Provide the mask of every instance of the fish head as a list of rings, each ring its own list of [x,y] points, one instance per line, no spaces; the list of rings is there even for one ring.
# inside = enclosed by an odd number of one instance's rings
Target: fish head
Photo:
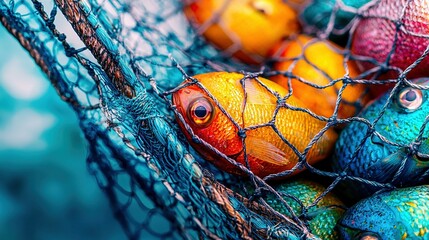
[[[421,127],[424,123],[426,118],[429,114],[429,91],[420,89],[412,86],[402,86],[389,100],[390,93],[389,91],[382,97],[374,102],[362,115],[368,119],[374,120],[380,113],[387,100],[391,101],[390,102],[381,118],[375,127],[378,132],[392,141],[401,144],[408,144],[416,138],[419,132]],[[417,86],[428,87],[429,85],[429,79],[417,79],[412,82]]]
[[[370,240],[393,239],[401,239],[402,235],[406,230],[406,226],[398,219],[398,213],[386,204],[382,199],[376,196],[363,200],[347,210],[343,217],[338,221],[337,226],[341,239],[350,240]]]
[[[193,134],[221,152],[230,157],[232,157],[238,154],[242,151],[242,140],[237,133],[238,129],[232,120],[226,115],[221,110],[215,101],[197,84],[192,84],[180,89],[174,93],[172,97],[173,103],[184,120],[183,122],[178,119],[178,122],[184,133],[193,147],[208,160],[215,161],[214,156],[217,156],[212,149],[204,144],[202,144],[194,139],[191,133],[188,132],[185,125],[189,126]]]
[[[419,135],[422,128],[426,123],[426,119],[429,115],[429,91],[407,86],[400,89],[392,97],[391,103],[382,117],[375,127],[378,132],[389,141],[405,146],[400,148],[393,146],[381,140],[380,138],[373,135],[370,140],[373,146],[388,149],[392,154],[386,156],[378,162],[385,166],[386,170],[396,171],[401,165],[405,165],[405,168],[399,176],[400,182],[415,181],[423,171],[429,169],[429,127],[424,127],[422,135],[419,140]],[[416,79],[413,83],[422,86],[429,86],[429,79]],[[385,176],[389,175],[384,171]]]

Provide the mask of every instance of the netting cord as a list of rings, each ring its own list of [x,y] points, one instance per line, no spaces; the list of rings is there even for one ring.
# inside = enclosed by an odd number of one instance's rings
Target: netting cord
[[[124,55],[121,55],[117,46],[108,35],[107,31],[104,28],[97,20],[96,16],[92,12],[88,3],[84,1],[64,0],[56,0],[55,2],[78,35],[94,56],[103,68],[107,75],[112,81],[115,87],[126,97],[131,98],[135,96],[135,91],[132,86],[137,82],[137,77],[128,65]]]
[[[92,39],[81,37],[85,44],[90,44],[89,49],[95,56],[98,60],[102,59],[101,65],[106,66],[104,69],[107,75],[109,71],[115,75],[116,78],[109,78],[116,80],[114,83],[118,90],[128,97],[134,97],[135,94],[134,89],[127,89],[128,85],[123,86],[128,83],[123,82],[123,76],[118,77],[119,72],[112,67],[108,68],[106,65],[113,65],[110,58],[112,54],[100,54],[100,52],[108,52],[110,51],[117,52],[117,48],[113,48],[103,49],[102,43],[96,42]],[[83,20],[81,15],[75,13],[80,11],[70,10],[77,6],[74,1],[67,5],[67,2],[62,2],[60,6],[66,16],[69,20],[76,31],[81,31],[77,33],[80,34],[86,32],[87,35],[92,30]],[[245,239],[251,239],[249,236],[249,229],[246,229],[244,221],[230,204],[226,204],[227,201],[225,197],[221,198],[219,194],[208,194],[217,204],[221,205],[223,209],[240,223],[237,225],[237,229]],[[63,42],[63,46],[68,50],[68,45],[61,36],[61,35],[52,24],[53,15],[49,18],[43,10],[43,6],[38,1],[32,1],[49,28],[59,40]],[[83,58],[76,55],[80,62],[88,69],[90,74],[96,79],[98,83],[103,83],[99,76],[101,74],[96,72],[96,66],[91,65],[89,61],[87,61]],[[123,139],[125,144],[136,152],[140,152],[127,140],[118,127],[113,127],[118,134]],[[213,239],[219,239],[217,236],[207,230],[197,218],[193,219],[206,234]],[[92,17],[88,6],[84,4],[79,4],[81,10],[86,12],[87,16]],[[97,24],[96,27],[99,36],[104,36],[105,32],[101,26]],[[171,186],[169,186],[168,182],[163,182],[167,189],[169,189],[172,195],[177,195]],[[122,224],[125,230],[126,232],[130,232],[128,224]],[[125,71],[133,72],[125,66],[127,65],[121,65],[117,68],[125,68]],[[110,38],[104,38],[104,43],[111,44]],[[152,170],[159,171],[154,165],[151,165]],[[195,172],[199,172],[194,164],[194,174],[198,176]],[[122,216],[117,216],[121,223],[125,223],[125,221],[121,221]],[[182,196],[175,196],[180,200],[184,201]],[[150,157],[142,152],[143,157]],[[79,23],[84,26],[79,27],[76,23]],[[195,162],[191,158],[189,162]],[[211,191],[211,193],[216,193],[216,191]],[[108,79],[104,78],[102,79],[105,81]],[[130,75],[135,78],[134,74]],[[73,8],[69,6],[73,4]],[[128,92],[132,90],[132,94]],[[100,94],[102,92],[99,88]],[[187,155],[188,158],[192,156]],[[121,58],[118,64],[120,64]],[[207,181],[202,182],[207,183]]]
[[[26,49],[39,67],[47,74],[48,78],[63,101],[68,102],[78,113],[82,108],[75,96],[69,93],[65,86],[60,83],[61,74],[56,67],[56,61],[49,55],[43,53],[49,51],[36,36],[32,29],[20,18],[10,11],[9,7],[2,1],[0,1],[0,21],[9,33],[11,33],[18,41],[22,47]],[[90,106],[86,109],[96,108],[98,106]]]
[[[153,158],[150,154],[143,151],[138,148],[126,137],[121,128],[113,123],[110,123],[111,128],[116,132],[126,146],[134,152],[136,156],[143,158],[150,169],[152,174],[156,175],[155,178],[159,179],[162,171],[159,168],[155,163],[158,160]],[[115,156],[133,177],[142,189],[146,189],[150,188],[145,184],[150,184],[150,181],[145,181],[141,175],[129,161],[130,156],[126,157],[122,156],[121,153],[116,152]],[[104,72],[97,66],[84,58],[80,57],[80,62],[89,70],[89,74],[96,80],[97,84],[102,84],[103,82],[107,80],[104,76]],[[185,169],[192,169],[190,174],[197,179],[201,177],[201,169],[193,162],[195,162],[191,155],[185,153],[178,158],[182,159],[185,164]],[[148,112],[142,115],[149,115],[149,117],[144,117],[140,124],[151,126],[155,125],[159,128],[166,128],[166,122],[159,122]],[[174,191],[174,189],[168,181],[162,181],[162,183],[171,196],[177,200],[187,206],[185,197]],[[193,217],[192,219],[201,230],[211,239],[221,239],[208,230],[198,218]],[[148,99],[144,99],[147,93],[143,92],[132,100],[131,101],[138,104],[143,103],[143,106],[151,106],[151,101]],[[151,143],[153,144],[170,145],[169,141],[177,141],[174,136],[162,135],[165,137],[157,137],[157,143]],[[173,215],[167,215],[170,221],[180,225],[176,219],[169,216],[175,216]],[[155,198],[154,200],[159,206],[163,206],[162,202]],[[183,226],[180,226],[186,238],[190,238],[186,233]],[[104,113],[109,117],[110,113],[105,109],[103,109]],[[124,225],[125,230],[129,229],[125,221],[123,227]],[[103,91],[100,85],[99,86],[99,91],[101,95]],[[185,149],[180,146],[177,146],[176,150]],[[95,139],[88,139],[91,143]],[[162,211],[172,211],[169,209],[165,209]],[[102,136],[97,136],[102,139],[106,138]],[[110,144],[112,143],[106,142],[104,144]],[[150,107],[148,111],[153,110]],[[109,149],[117,149],[113,147]],[[137,237],[133,235],[133,239]],[[166,131],[160,131],[164,133]]]
[[[137,78],[126,62],[119,54],[118,49],[100,25],[90,19],[95,18],[87,5],[79,1],[58,1],[58,5],[82,40],[99,62],[108,78],[98,79],[98,83],[112,80],[114,85],[125,97],[132,98],[136,95],[135,90],[129,83],[135,83]],[[152,126],[148,129],[164,129],[164,131],[152,131],[158,142],[175,152],[175,156],[186,161],[180,161],[189,172],[194,181],[207,196],[224,210],[226,214],[237,222],[236,230],[246,239],[250,239],[250,224],[235,209],[229,199],[237,199],[249,208],[268,219],[273,219],[280,223],[285,222],[285,216],[269,215],[273,210],[249,200],[235,193],[219,183],[211,181],[208,177],[204,176],[193,158],[180,143],[174,134],[166,135],[160,133],[169,132],[170,126],[162,117],[149,117],[149,113],[144,120],[146,124]],[[72,105],[83,121],[85,118],[81,107],[78,103],[75,95],[60,82],[62,75],[58,72],[57,65],[51,55],[40,53],[47,52],[47,48],[22,19],[16,17],[3,2],[0,2],[0,21],[30,54],[36,62],[47,75],[63,100]],[[81,50],[75,50],[70,47],[65,40],[65,36],[56,30],[53,21],[56,11],[54,6],[50,17],[44,12],[43,7],[38,1],[32,2],[49,29],[63,45],[68,57],[75,56],[87,69],[90,75],[95,79],[99,78],[100,72],[94,71],[98,66],[93,66],[76,54]],[[137,149],[123,136],[118,128],[113,128],[124,139],[124,143],[137,154],[138,153],[145,158],[150,157]],[[210,232],[195,216],[193,220],[206,235],[213,239],[219,239],[216,235]],[[185,199],[174,191],[167,181],[163,181],[165,186],[177,200],[186,204]],[[312,238],[305,226],[303,229],[296,224],[291,224],[305,234],[307,238]],[[148,161],[148,166],[158,174],[159,169]],[[127,221],[120,221],[126,231],[130,232],[129,227],[123,224]],[[152,99],[144,99],[143,103],[148,106]],[[264,234],[268,237],[273,236],[269,229]],[[86,137],[90,138],[91,133],[84,132]],[[140,94],[146,96],[147,92],[143,90]],[[294,223],[288,217],[286,223]],[[286,236],[294,236],[290,232],[286,232]],[[125,216],[117,216],[119,220]],[[101,129],[95,132],[102,133]],[[150,111],[154,111],[153,107]]]
[[[147,94],[136,98],[144,98],[136,102],[139,105],[138,108],[141,112],[137,115],[145,116],[143,119],[149,130],[151,135],[155,136],[157,143],[151,144],[161,144],[167,147],[172,153],[179,162],[183,164],[183,169],[187,170],[194,181],[209,199],[218,205],[230,217],[236,221],[236,229],[241,235],[242,239],[251,239],[250,234],[250,227],[244,218],[240,216],[233,206],[230,200],[232,198],[237,198],[249,208],[262,215],[279,223],[285,223],[291,227],[298,229],[306,235],[306,238],[314,238],[306,228],[281,214],[276,215],[274,210],[256,203],[248,200],[217,182],[210,180],[209,174],[204,174],[192,155],[187,152],[185,147],[179,142],[176,135],[171,132],[170,127],[160,115],[152,112],[157,110],[150,106],[151,102]],[[289,236],[293,236],[292,233],[288,232]],[[131,109],[137,109],[136,107]]]
[[[302,238],[307,239],[318,239],[305,228],[297,224],[288,218],[287,217],[285,222],[285,216],[281,214],[275,214],[278,213],[267,204],[261,204],[253,200],[248,199],[217,182],[212,180],[210,177],[204,177],[202,182],[210,192],[206,194],[215,202],[219,202],[230,215],[235,217],[237,216],[235,210],[238,208],[234,202],[238,201],[245,207],[261,216],[267,220],[272,221],[277,223],[275,229],[263,228],[258,229],[259,234],[265,238],[280,238],[287,237],[291,239],[295,238],[298,239],[300,238],[290,231],[290,228],[294,228],[303,234]],[[260,219],[251,219],[252,225],[258,225]],[[238,218],[239,222],[244,226],[250,225],[244,221],[242,221],[242,218]],[[279,223],[285,223],[286,221],[288,228]],[[233,209],[226,209],[233,205]]]
[[[57,68],[55,61],[50,54],[41,54],[45,52],[49,52],[47,48],[34,33],[30,27],[20,18],[11,12],[7,5],[2,1],[0,1],[0,21],[5,27],[18,41],[29,53],[32,56],[36,63],[48,77],[58,94],[64,101],[69,103],[79,116],[82,119],[81,124],[83,124],[85,117],[82,111],[82,106],[78,102],[75,95],[62,85],[61,82],[62,75]],[[132,239],[133,239],[129,226],[122,211],[116,210],[115,215],[116,217],[121,224],[126,234]],[[82,128],[87,139],[91,139],[91,137],[96,132],[100,133],[99,126],[90,127],[91,132],[85,131],[86,128]],[[108,192],[109,188],[105,188],[105,192],[109,195],[111,201],[115,201],[116,198],[114,192]],[[111,207],[115,206],[114,202],[111,202]],[[50,28],[51,32],[54,29]],[[95,106],[90,107],[95,109]]]
[[[0,21],[6,28],[19,42],[29,53],[32,56],[36,63],[48,77],[52,84],[58,92],[58,94],[62,99],[70,104],[82,120],[81,123],[85,122],[86,117],[82,110],[83,110],[78,103],[76,96],[68,89],[60,83],[62,76],[57,68],[58,66],[50,54],[41,54],[45,52],[49,52],[46,46],[39,39],[28,25],[20,18],[11,12],[9,7],[2,1],[0,1]],[[130,229],[121,211],[115,211],[115,214],[128,236],[132,239],[136,239],[138,236],[132,236]],[[99,126],[92,126],[91,132],[85,131],[84,132],[86,139],[92,140],[91,135],[96,135],[101,134],[102,131]],[[106,192],[110,197],[111,200],[116,198],[111,197],[115,194]],[[107,136],[98,136],[99,138],[103,139]],[[201,223],[200,225],[203,230],[204,228]],[[54,27],[49,29],[53,31]],[[137,181],[141,183],[143,181]],[[113,207],[115,205],[111,203]],[[81,128],[85,130],[86,128]]]

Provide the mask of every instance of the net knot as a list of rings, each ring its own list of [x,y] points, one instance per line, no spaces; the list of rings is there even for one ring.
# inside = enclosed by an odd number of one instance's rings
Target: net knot
[[[393,23],[394,23],[397,30],[398,30],[405,24],[400,20],[402,19],[396,19],[398,20],[394,20]]]
[[[65,41],[66,37],[66,35],[64,34],[59,34],[58,36],[58,40],[61,41]]]
[[[258,77],[263,73],[259,72],[241,72],[245,75],[245,79],[253,79]]]
[[[238,129],[237,135],[241,138],[243,139],[246,138],[246,130],[242,129],[240,129],[239,131]]]
[[[338,123],[338,119],[337,116],[334,115],[328,118],[328,122],[330,123],[330,126],[335,125]]]
[[[79,49],[76,49],[72,47],[67,47],[69,48],[65,48],[65,53],[67,57],[72,57],[83,51],[84,51],[88,48],[84,47]]]
[[[413,155],[417,155],[419,148],[421,144],[421,142],[419,141],[414,141],[410,143],[408,147],[411,154]]]
[[[265,196],[265,194],[261,187],[256,187],[258,188],[255,188],[254,192],[249,198],[250,201],[255,201],[255,199],[258,199]]]
[[[286,99],[281,97],[278,97],[277,100],[277,105],[280,106],[285,106],[286,104]]]
[[[345,75],[342,80],[343,84],[348,84],[346,85],[354,83],[354,81],[349,75]]]
[[[344,179],[349,175],[344,171],[343,171],[339,173],[338,174],[340,178],[340,179]]]
[[[309,209],[305,207],[301,206],[301,213],[299,217],[301,219],[303,219],[307,221],[311,220],[311,219],[315,217],[311,215],[313,214],[309,214]]]

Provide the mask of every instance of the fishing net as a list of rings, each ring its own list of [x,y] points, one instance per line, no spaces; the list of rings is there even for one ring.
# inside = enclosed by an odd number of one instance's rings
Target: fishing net
[[[405,71],[367,57],[353,56],[350,51],[352,38],[356,25],[351,23],[340,29],[335,20],[345,16],[355,20],[375,17],[364,11],[380,1],[371,2],[361,7],[346,5],[340,1],[313,1],[318,4],[332,6],[334,10],[314,15],[324,27],[303,29],[317,39],[303,44],[304,48],[339,37],[345,49],[331,47],[333,51],[343,56],[343,77],[331,78],[328,84],[315,84],[292,73],[293,66],[300,60],[309,61],[303,54],[292,58],[292,67],[281,71],[272,68],[272,58],[259,65],[245,64],[233,57],[235,48],[220,50],[208,42],[201,34],[207,25],[195,28],[184,15],[182,8],[191,2],[168,0],[133,0],[45,1],[12,0],[0,2],[0,21],[20,43],[45,73],[58,94],[77,114],[82,131],[89,144],[88,169],[108,198],[115,216],[130,239],[144,238],[181,239],[243,239],[317,239],[308,226],[308,210],[319,202],[342,181],[355,181],[381,188],[393,188],[392,182],[379,182],[348,175],[347,171],[335,172],[324,164],[315,166],[309,165],[306,158],[312,146],[329,129],[339,132],[347,123],[359,121],[366,126],[366,138],[376,135],[384,142],[397,146],[374,130],[377,118],[373,122],[361,117],[338,117],[339,104],[351,105],[361,110],[369,93],[366,89],[355,102],[349,103],[341,98],[343,93],[349,85],[393,85],[388,100],[378,113],[380,118],[400,87],[405,85],[426,89],[407,80],[407,73],[426,57],[428,49]],[[284,76],[289,81],[298,81],[317,89],[334,88],[338,94],[334,111],[328,116],[318,115],[308,109],[290,106],[286,101],[293,91],[283,98],[270,91],[278,100],[278,107],[302,112],[325,123],[320,133],[314,135],[306,148],[300,150],[291,146],[299,160],[292,169],[262,178],[255,176],[245,164],[239,164],[212,146],[208,146],[218,158],[225,158],[244,172],[243,176],[230,175],[213,166],[193,149],[176,122],[181,122],[196,145],[209,145],[195,134],[172,102],[171,95],[190,84],[204,89],[192,75],[214,71],[241,72],[243,85],[252,80],[267,88],[258,78],[263,77]],[[313,198],[310,204],[304,205],[294,194],[279,193],[272,186],[271,179],[289,175],[304,167],[308,169],[302,175],[326,184],[324,191]],[[373,67],[355,76],[350,76],[348,60],[353,60],[371,63]],[[417,138],[399,146],[410,149],[423,140],[425,120]],[[249,129],[267,126],[263,124],[243,128],[227,114],[230,120],[235,122],[243,142]],[[395,39],[399,38],[402,32],[401,17],[388,19],[397,25]],[[389,69],[399,73],[385,80],[374,80]],[[279,211],[273,208],[273,200],[267,201],[268,195],[285,210]],[[345,207],[332,204],[324,209]],[[294,203],[300,210],[291,210]],[[300,1],[293,1],[290,5],[298,5]],[[210,24],[216,23],[217,19],[212,18]],[[355,152],[364,144],[362,140]]]

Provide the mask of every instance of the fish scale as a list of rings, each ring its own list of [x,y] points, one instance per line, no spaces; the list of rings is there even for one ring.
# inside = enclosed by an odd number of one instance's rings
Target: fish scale
[[[352,157],[364,138],[368,130],[368,126],[361,122],[355,121],[351,123],[341,132],[335,148],[332,164],[333,170],[337,172],[342,172],[348,167],[346,174],[352,176],[359,177],[383,183],[392,183],[393,173],[390,177],[385,172],[392,169],[395,174],[401,163],[402,159],[398,159],[394,162],[385,163],[384,161],[397,154],[403,154],[404,158],[408,150],[407,146],[417,138],[421,127],[424,123],[425,119],[429,114],[428,90],[422,91],[423,97],[423,102],[420,108],[413,112],[407,112],[400,108],[397,103],[398,99],[398,94],[394,95],[386,110],[374,127],[376,131],[390,141],[397,144],[403,145],[403,147],[394,146],[384,142],[380,138],[373,134],[365,140],[360,151],[358,151],[354,160]],[[361,112],[360,117],[364,118],[372,123],[380,114],[382,108],[387,101],[390,93],[386,93],[368,106]],[[341,185],[346,191],[347,195],[365,197],[375,192],[378,188],[374,188],[367,185],[360,184],[355,181],[346,181]],[[399,186],[410,186],[419,183],[409,181],[416,179],[409,176],[401,176],[393,184]],[[423,86],[428,86],[428,80],[420,79],[413,82]],[[423,135],[423,140],[429,136],[429,128],[426,128]],[[422,169],[429,168],[425,162],[421,162]],[[420,148],[424,150],[428,143],[423,143]]]
[[[311,111],[320,116],[329,117],[333,115],[338,96],[338,92],[343,86],[343,81],[339,81],[332,85],[329,85],[332,81],[344,78],[347,74],[350,78],[355,79],[359,74],[358,66],[352,61],[348,61],[341,52],[345,50],[332,42],[311,37],[307,35],[302,34],[293,39],[285,40],[277,45],[273,50],[273,55],[275,62],[273,66],[274,70],[281,71],[288,71],[293,75],[299,77],[299,79],[290,78],[281,74],[271,77],[275,82],[289,90],[289,83],[293,91],[293,95],[306,103]],[[368,95],[364,94],[367,86],[363,84],[349,84],[343,90],[341,96],[342,96],[337,113],[339,118],[346,118],[354,116],[365,104],[369,100]],[[325,87],[317,88],[300,81],[302,79],[312,84]]]
[[[186,16],[197,29],[208,41],[227,53],[232,53],[232,55],[247,63],[256,64],[262,63],[269,50],[276,42],[297,32],[300,28],[296,14],[294,10],[282,0],[236,0],[232,1],[222,0],[188,0],[184,10]]]
[[[385,61],[390,54],[389,64],[404,70],[422,55],[429,43],[428,35],[429,35],[429,0],[378,0],[373,6],[362,13],[364,17],[358,22],[353,38],[351,50],[354,54],[371,57],[381,63]],[[409,78],[424,77],[428,75],[429,58],[425,58],[422,62],[411,70],[407,75]],[[375,66],[370,62],[357,62],[363,70],[367,70]],[[385,78],[396,78],[397,74],[389,71]],[[394,21],[398,21],[402,24],[398,32]]]
[[[383,201],[391,203],[390,207],[392,211],[398,211],[402,218],[409,222],[411,227],[409,232],[420,233],[421,229],[428,227],[429,221],[427,212],[429,211],[429,202],[420,200],[423,198],[429,198],[427,187],[423,186],[412,190],[404,190],[403,196],[407,196],[407,197],[399,199],[396,195],[392,194],[388,194]],[[425,232],[428,230],[422,230]]]
[[[355,239],[354,236],[368,232],[378,235],[379,239],[429,239],[428,229],[429,223],[429,185],[399,189],[383,193],[361,201],[346,211],[339,223],[338,228],[343,239]]]
[[[281,108],[276,118],[275,124],[279,129],[282,134],[289,142],[294,143],[294,147],[300,152],[302,153],[311,140],[310,137],[314,136],[319,132],[321,125],[309,123],[308,125],[304,125],[300,128],[296,128],[295,123],[300,120],[299,115],[297,117],[287,118],[284,116],[290,111],[283,108]],[[291,168],[296,164],[298,156],[293,152],[291,148],[284,143],[270,126],[266,126],[248,131],[247,135],[252,136],[259,137],[263,136],[263,139],[272,143],[276,147],[286,153],[288,158],[293,160],[289,160],[289,168]],[[249,121],[245,121],[245,127],[261,124],[269,122],[272,118],[274,111],[273,107],[266,107],[269,109],[265,109],[261,106],[249,106],[245,112],[245,119],[249,119]],[[315,148],[308,152],[307,158],[313,163],[312,159],[317,159],[319,156],[326,155],[326,151],[322,151],[323,148]],[[293,135],[288,129],[293,129]],[[255,118],[252,116],[260,116],[260,118]],[[301,137],[305,135],[305,138]],[[322,140],[322,142],[326,140]]]
[[[324,240],[338,239],[338,233],[335,228],[334,228],[337,222],[344,212],[343,209],[333,206],[340,206],[344,204],[334,195],[331,192],[321,199],[316,206],[309,208],[307,207],[314,202],[318,196],[324,192],[325,187],[315,182],[303,179],[300,179],[275,186],[274,187],[277,192],[281,194],[286,194],[296,196],[308,210],[308,215],[312,216],[309,220],[309,227],[312,233]],[[282,214],[290,215],[280,200],[270,195],[267,198],[267,203]],[[301,204],[290,198],[284,197],[284,199],[298,216],[301,212]]]

